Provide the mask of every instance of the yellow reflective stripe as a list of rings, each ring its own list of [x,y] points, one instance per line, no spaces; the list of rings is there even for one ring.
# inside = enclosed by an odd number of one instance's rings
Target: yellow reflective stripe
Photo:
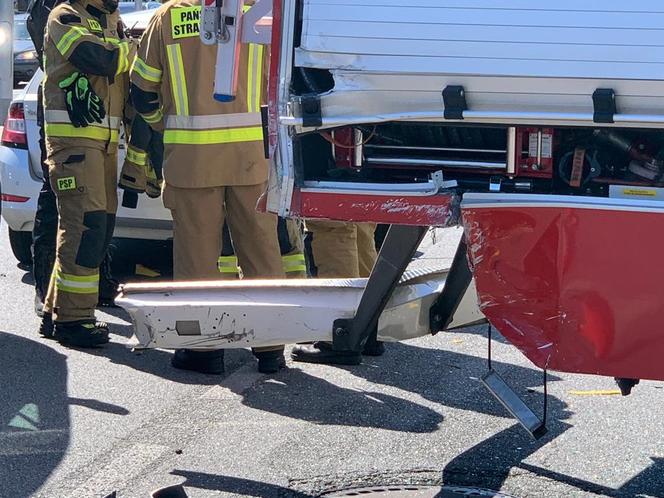
[[[82,27],[76,26],[72,26],[68,32],[64,35],[56,45],[56,47],[61,54],[66,57],[67,53],[73,44],[79,39],[89,34],[88,30]]]
[[[297,273],[306,272],[306,265],[302,264],[303,265],[292,266],[288,267],[284,265],[283,270],[286,273]]]
[[[243,128],[212,130],[166,130],[164,133],[164,143],[171,144],[187,144],[198,145],[231,143],[257,141],[262,141],[263,137],[263,132],[262,127],[249,127]]]
[[[70,124],[58,123],[46,123],[45,126],[46,135],[52,137],[83,138],[114,142],[118,142],[119,138],[119,131],[95,126],[79,127],[77,128]]]
[[[128,71],[130,63],[128,56],[129,54],[129,46],[127,42],[120,42],[118,45],[119,52],[118,61],[118,65],[116,75],[118,75]]]
[[[161,109],[157,109],[157,110],[149,114],[141,114],[141,115],[146,122],[150,124],[156,123],[162,120],[163,116]]]
[[[169,64],[172,91],[176,109],[176,114],[181,115],[189,115],[187,88],[186,79],[183,62],[181,49],[179,44],[172,44],[167,46],[167,53]]]
[[[54,270],[55,280],[55,286],[58,290],[72,293],[83,294],[94,294],[98,292],[99,282],[99,273],[87,276],[81,276],[63,273],[58,269]]]
[[[79,283],[86,283],[90,284],[99,283],[100,277],[98,273],[87,276],[83,276],[68,274],[64,273],[57,269],[56,274],[56,278],[60,278],[68,282]]]
[[[136,73],[144,79],[148,81],[156,83],[160,83],[162,79],[163,72],[159,69],[148,65],[148,64],[138,57],[136,57],[132,66],[131,71]]]
[[[238,274],[239,272],[237,257],[235,256],[222,256],[218,258],[218,271],[221,273],[229,273]]]
[[[253,82],[255,70],[254,71],[255,57],[254,53],[255,51],[255,44],[249,44],[248,51],[247,81],[247,98],[247,112],[251,113],[256,111],[253,108],[253,104],[254,100],[253,95]]]
[[[254,44],[249,44],[247,76],[247,107],[249,113],[255,112],[259,112],[261,103],[263,59],[264,49],[262,45]]]
[[[296,253],[298,254],[286,255],[282,256],[282,262],[283,268],[285,273],[298,272],[306,272],[306,264],[305,257],[303,253]]]
[[[131,146],[127,147],[127,152],[126,156],[128,160],[140,166],[145,166],[147,161],[147,153],[141,151]]]

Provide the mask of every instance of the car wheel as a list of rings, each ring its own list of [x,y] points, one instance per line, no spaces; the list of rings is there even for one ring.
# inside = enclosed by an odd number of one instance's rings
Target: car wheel
[[[32,265],[32,260],[31,246],[32,244],[32,233],[27,231],[15,231],[9,228],[9,237],[11,249],[16,259],[23,265]]]

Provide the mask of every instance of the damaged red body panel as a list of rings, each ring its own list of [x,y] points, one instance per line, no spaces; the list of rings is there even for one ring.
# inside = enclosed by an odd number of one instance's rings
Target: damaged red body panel
[[[659,228],[664,220],[664,209],[648,202],[564,196],[489,194],[472,194],[463,198],[462,211],[471,267],[475,276],[481,310],[502,335],[539,367],[562,371],[628,378],[664,380],[664,335],[661,306],[664,283],[664,266],[660,263],[664,250],[664,231]]]
[[[295,189],[291,211],[292,215],[309,219],[326,219],[353,222],[367,222],[419,226],[450,226],[458,223],[458,195],[451,193],[443,193],[431,195],[369,194],[313,191]]]

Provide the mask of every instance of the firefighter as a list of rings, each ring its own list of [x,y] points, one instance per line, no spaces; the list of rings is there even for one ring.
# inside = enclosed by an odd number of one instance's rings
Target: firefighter
[[[377,225],[370,223],[355,223],[309,220],[306,227],[312,236],[311,245],[313,257],[313,265],[317,270],[316,274],[318,278],[364,278],[369,276],[377,258],[374,236]],[[376,339],[376,332],[374,330],[361,353],[333,351],[331,343],[321,341],[312,344],[298,345],[293,348],[291,356],[294,361],[316,363],[355,365],[361,363],[362,354],[379,357],[384,351],[384,345]]]
[[[243,45],[240,60],[238,92],[234,101],[222,103],[214,100],[212,94],[217,47],[202,44],[199,38],[200,1],[196,0],[173,0],[162,6],[155,14],[141,40],[137,56],[131,71],[131,99],[136,109],[155,130],[163,131],[164,153],[163,175],[164,179],[163,203],[172,212],[174,231],[174,277],[180,280],[219,279],[218,261],[222,250],[222,230],[227,221],[243,276],[249,278],[284,278],[277,236],[277,217],[256,212],[256,203],[266,188],[267,164],[264,155],[260,108],[266,94],[267,56],[263,46]],[[223,350],[177,350],[171,364],[177,368],[212,374],[223,373]],[[260,372],[273,373],[284,366],[283,345],[254,350]]]
[[[51,187],[57,200],[58,224],[56,257],[44,308],[45,314],[53,313],[55,339],[64,344],[79,347],[95,347],[108,342],[108,327],[95,321],[94,311],[98,301],[99,283],[99,268],[112,237],[117,206],[116,183],[119,128],[126,100],[127,74],[132,56],[132,45],[121,30],[117,0],[71,0],[55,7],[49,16],[44,40],[45,78],[43,92],[47,160]]]
[[[56,198],[51,188],[48,171],[44,126],[43,91],[41,84],[38,90],[38,104],[37,119],[40,135],[39,143],[41,155],[41,162],[43,179],[42,186],[38,198],[33,231],[33,275],[35,282],[35,311],[42,319],[39,330],[40,334],[46,337],[52,337],[53,333],[52,317],[50,313],[43,314],[43,304],[46,297],[55,259],[58,220]],[[40,65],[43,70],[43,47],[44,37],[48,16],[54,7],[66,0],[31,0],[27,10],[29,14],[27,22],[27,27],[38,55]],[[100,269],[100,286],[99,305],[107,306],[112,305],[118,284],[111,276],[110,265],[110,255],[108,251]]]

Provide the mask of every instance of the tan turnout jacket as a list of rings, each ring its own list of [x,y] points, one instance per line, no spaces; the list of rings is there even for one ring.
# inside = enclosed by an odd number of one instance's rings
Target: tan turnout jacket
[[[100,0],[78,0],[72,4],[68,2],[59,4],[50,14],[45,35],[44,52],[45,77],[44,84],[45,129],[49,156],[61,150],[71,147],[90,147],[111,152],[117,147],[120,124],[127,97],[128,83],[128,71],[133,53],[131,45],[118,31],[119,16],[117,12],[112,14],[99,14]],[[87,75],[94,91],[103,101],[107,116],[102,124],[76,128],[71,123],[66,109],[65,94],[58,84],[75,72],[79,72]]]
[[[266,47],[252,44],[243,45],[240,61],[238,92],[234,102],[222,103],[213,100],[213,88],[217,47],[205,45],[199,39],[200,0],[170,0],[157,11],[142,38],[130,75],[131,83],[144,92],[154,93],[158,96],[160,108],[142,115],[155,129],[164,130],[164,180],[175,187],[186,188],[260,184],[267,179],[267,162],[264,157],[260,111],[260,106],[265,101],[268,58]]]

